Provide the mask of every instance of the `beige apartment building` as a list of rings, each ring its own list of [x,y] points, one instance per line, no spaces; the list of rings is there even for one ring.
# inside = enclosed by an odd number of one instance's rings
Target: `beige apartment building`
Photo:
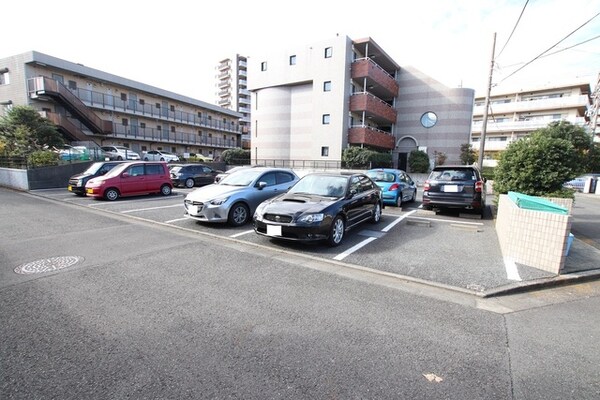
[[[0,59],[0,115],[5,115],[7,110],[16,105],[32,106],[56,124],[69,141],[83,143],[90,146],[123,145],[139,153],[149,150],[165,150],[181,155],[200,154],[206,157],[218,158],[225,149],[241,147],[242,127],[240,123],[241,114],[231,110],[78,64],[37,52],[33,51]]]
[[[589,131],[590,127],[589,113],[592,102],[590,83],[581,81],[564,84],[555,84],[543,86],[533,86],[519,90],[491,93],[490,98],[490,104],[484,149],[484,165],[495,165],[498,153],[506,149],[509,144],[527,136],[535,130],[546,127],[550,123],[556,121],[567,121],[575,125],[581,126]],[[483,117],[485,109],[485,97],[476,97],[473,114],[472,135],[473,148],[479,151],[483,124]]]
[[[339,35],[333,38],[301,47],[285,49],[251,57],[248,61],[248,88],[251,94],[251,142],[252,162],[283,165],[319,167],[340,167],[343,149],[352,146],[360,146],[391,153],[394,165],[407,170],[408,153],[418,149],[427,152],[433,164],[437,153],[445,153],[448,162],[459,162],[461,144],[469,143],[474,94],[473,89],[449,88],[412,67],[402,67],[371,38],[353,40],[345,36]]]
[[[231,57],[221,60],[216,67],[217,72],[216,77],[217,81],[216,85],[217,89],[217,100],[216,104],[222,107],[239,112],[242,116],[240,119],[240,124],[242,131],[242,147],[246,149],[250,149],[250,127],[251,99],[247,84],[247,57],[236,54]]]

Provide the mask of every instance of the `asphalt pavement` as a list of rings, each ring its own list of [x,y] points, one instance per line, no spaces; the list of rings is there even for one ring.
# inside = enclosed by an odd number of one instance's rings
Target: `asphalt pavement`
[[[445,275],[431,276],[431,284],[406,279],[374,267],[432,265],[429,271],[440,270],[441,257],[412,264],[403,261],[400,248],[394,258],[362,267],[359,262],[383,250],[381,259],[391,258],[391,244],[424,242],[430,248],[462,235],[494,241],[491,219],[471,230],[447,225],[442,220],[456,217],[421,214],[421,218],[437,218],[429,228],[417,221],[417,211],[396,225],[380,240],[373,240],[341,261],[338,253],[317,258],[323,247],[315,247],[310,255],[267,240],[252,242],[194,230],[197,223],[183,220],[178,227],[166,222],[182,197],[135,199],[114,203],[49,197],[0,189],[2,232],[0,244],[0,399],[56,398],[65,399],[211,399],[218,398],[245,399],[368,398],[379,399],[502,399],[563,398],[596,399],[600,391],[597,373],[599,328],[600,283],[593,281],[562,288],[483,299],[466,291],[446,290],[433,279],[448,279]],[[349,246],[375,236],[367,224],[362,231],[349,235]],[[447,270],[460,263],[446,257]],[[234,232],[223,226],[217,233]],[[389,210],[385,222],[395,220]],[[112,206],[122,211],[107,211]]]

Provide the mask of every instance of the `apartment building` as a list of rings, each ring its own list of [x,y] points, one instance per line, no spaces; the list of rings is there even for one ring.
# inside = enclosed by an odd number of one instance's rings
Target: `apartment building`
[[[217,159],[225,149],[241,147],[242,127],[240,123],[241,114],[215,105],[164,90],[98,70],[37,52],[32,51],[0,60],[0,115],[4,115],[10,107],[18,105],[32,106],[57,125],[59,129],[69,141],[86,143],[90,146],[123,145],[139,153],[149,150],[164,150],[182,155],[197,154]]]
[[[250,106],[251,102],[250,94],[247,84],[247,57],[236,54],[231,57],[221,60],[216,67],[217,105],[229,109],[239,112],[242,116],[240,120],[240,124],[242,131],[242,147],[246,149],[250,149],[250,114],[251,110]]]
[[[525,89],[492,93],[490,97],[490,104],[484,149],[484,165],[495,165],[494,158],[511,143],[527,136],[534,131],[548,126],[551,122],[563,120],[590,130],[588,112],[592,103],[591,91],[589,82],[580,81],[563,84],[556,84],[541,86],[532,86]],[[472,128],[472,140],[473,148],[479,151],[483,124],[483,116],[485,109],[485,96],[475,98]]]
[[[391,153],[394,165],[407,170],[408,153],[417,149],[426,151],[433,163],[437,153],[445,153],[448,162],[459,162],[460,144],[469,143],[474,93],[472,89],[450,89],[414,68],[402,68],[371,38],[353,40],[345,36],[339,35],[333,38],[301,47],[280,50],[264,55],[250,57],[248,64],[248,85],[251,95],[251,138],[253,163],[270,163],[319,167],[340,166],[343,150],[350,146],[360,146]]]

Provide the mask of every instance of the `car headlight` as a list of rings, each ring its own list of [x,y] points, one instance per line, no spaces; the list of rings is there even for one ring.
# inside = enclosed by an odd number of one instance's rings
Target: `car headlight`
[[[209,203],[209,204],[214,205],[221,205],[227,201],[229,197],[222,197],[224,198],[219,198],[211,200]]]
[[[314,214],[308,214],[303,216],[299,218],[299,222],[307,223],[322,222],[324,218],[324,214],[322,213],[318,213]]]
[[[83,179],[79,179],[78,181],[77,179],[77,186],[83,186]]]
[[[255,211],[255,216],[260,219],[262,219],[263,211],[266,205],[266,202],[263,202],[258,205]]]

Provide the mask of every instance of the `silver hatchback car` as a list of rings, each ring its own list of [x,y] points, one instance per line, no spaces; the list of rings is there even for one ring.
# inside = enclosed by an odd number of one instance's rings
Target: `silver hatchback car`
[[[256,167],[243,169],[227,175],[217,184],[208,185],[197,189],[187,195],[184,201],[185,213],[186,217],[205,222],[226,222],[233,226],[240,226],[250,222],[257,206],[264,201],[277,195],[284,193],[300,179],[291,169],[279,168]]]

